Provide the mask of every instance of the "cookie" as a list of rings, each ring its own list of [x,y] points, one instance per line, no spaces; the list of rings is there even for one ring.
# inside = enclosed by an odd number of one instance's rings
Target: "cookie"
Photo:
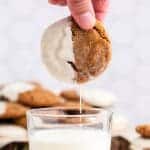
[[[116,98],[114,94],[100,89],[95,89],[82,88],[81,91],[81,98],[85,104],[86,103],[94,107],[100,107],[104,108],[108,107],[106,108],[113,106],[116,101],[117,98]],[[70,89],[72,90],[67,89],[69,90],[65,90],[60,93],[60,97],[61,96],[66,99],[70,101],[79,101],[80,99],[80,91],[78,90],[73,89],[75,90]]]
[[[140,125],[136,127],[136,131],[143,137],[148,138],[150,138],[150,124],[146,124],[144,125]]]
[[[1,97],[6,100],[13,102],[17,102],[18,100],[19,94],[22,93],[27,92],[25,91],[30,91],[36,88],[36,85],[34,83],[26,82],[20,81],[22,82],[17,82],[6,84],[4,85],[6,86],[2,86],[4,87],[0,89],[0,97]]]
[[[59,95],[65,99],[73,101],[79,101],[80,97],[76,90],[72,89],[68,89],[70,90],[65,90],[60,93],[61,94]]]
[[[43,88],[41,84],[39,82],[35,81],[29,81],[29,83],[34,85],[35,86],[37,87],[35,88]]]
[[[64,99],[63,99],[60,97],[54,94],[53,92],[49,91],[50,90],[36,88],[36,89],[19,94],[19,102],[25,105],[32,107],[42,107],[55,106],[60,105],[64,103]]]
[[[96,77],[102,73],[106,68],[111,58],[111,54],[110,41],[104,28],[104,27],[100,21],[97,21],[95,27],[92,29],[88,31],[85,31],[80,28],[79,27],[74,21],[72,24],[72,32],[73,46],[75,58],[75,62],[71,62],[75,69],[76,73],[75,81],[76,79],[78,83],[82,83],[86,82],[95,77]]]
[[[81,95],[83,100],[88,103],[92,105],[93,106],[97,107],[104,108],[112,107],[115,103],[117,98],[116,97],[113,93],[103,90],[99,89],[97,89],[91,88],[93,89],[87,88],[83,88],[81,91]]]
[[[56,79],[67,82],[76,83],[83,83],[95,78],[96,77],[100,75],[107,67],[110,61],[111,57],[111,43],[103,25],[100,21],[97,21],[93,29],[86,31],[80,28],[74,21],[71,17],[69,17],[64,19],[57,22],[49,27],[48,28],[43,35],[41,44],[43,61],[45,65],[46,65],[48,70]]]
[[[0,119],[12,119],[17,118],[23,116],[25,116],[26,112],[28,109],[28,108],[20,104],[9,102],[0,102]]]
[[[14,119],[14,121],[13,121],[15,124],[25,128],[27,128],[27,120],[26,116],[25,116],[18,118]]]
[[[63,99],[56,95],[52,92],[48,90],[47,90],[42,87],[37,83],[29,82],[15,82],[17,83],[13,83],[5,85],[0,91],[0,97],[2,97],[6,99],[8,101],[13,102],[17,102],[22,104],[27,105],[31,107],[41,107],[52,106],[63,103]]]
[[[130,149],[133,150],[150,150],[150,139],[143,138],[141,137],[137,137],[139,138],[135,138],[132,142]]]

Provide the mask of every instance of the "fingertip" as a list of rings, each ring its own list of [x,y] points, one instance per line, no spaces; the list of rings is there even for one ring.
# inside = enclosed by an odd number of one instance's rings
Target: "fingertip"
[[[57,4],[57,0],[49,0],[47,1],[51,4],[55,4],[53,5]]]
[[[96,13],[96,17],[98,20],[103,21],[105,17],[106,13],[102,12],[104,13]]]
[[[61,6],[66,6],[67,4],[67,2],[66,1],[62,1],[58,4]]]
[[[89,12],[84,12],[86,13],[81,14],[78,16],[74,16],[75,19],[81,28],[85,30],[89,30],[89,29],[93,28],[93,27],[95,24],[96,20],[94,16]]]
[[[109,0],[93,0],[93,5],[95,12],[96,18],[101,21],[103,21],[108,10],[109,4]]]

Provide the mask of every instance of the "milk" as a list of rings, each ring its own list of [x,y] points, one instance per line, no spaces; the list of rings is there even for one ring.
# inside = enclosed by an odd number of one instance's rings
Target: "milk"
[[[30,139],[30,150],[110,150],[110,144],[111,138],[110,134],[104,131],[92,129],[55,129],[49,130],[51,129],[47,129],[45,130],[41,130],[33,132],[29,137]]]

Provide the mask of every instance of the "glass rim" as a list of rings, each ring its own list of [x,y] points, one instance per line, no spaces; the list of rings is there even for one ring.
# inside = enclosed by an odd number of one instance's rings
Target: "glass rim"
[[[44,117],[59,118],[59,117],[61,118],[65,117],[63,118],[68,117],[73,118],[88,117],[95,117],[100,115],[102,111],[103,112],[109,113],[107,114],[109,115],[111,116],[113,113],[113,111],[107,108],[106,109],[104,108],[84,108],[82,111],[88,110],[86,111],[91,111],[91,112],[91,113],[90,113],[86,114],[80,113],[80,109],[81,108],[76,108],[72,107],[68,108],[61,106],[63,107],[55,107],[39,108],[34,108],[27,111],[27,116],[32,115],[30,116],[40,117]],[[49,112],[54,111],[64,111],[66,110],[78,110],[79,112],[78,114],[52,114]],[[96,113],[93,113],[92,112],[95,112]]]

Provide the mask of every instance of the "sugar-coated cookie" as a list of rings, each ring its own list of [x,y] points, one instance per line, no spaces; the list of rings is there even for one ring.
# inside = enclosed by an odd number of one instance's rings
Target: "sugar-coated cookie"
[[[27,110],[28,110],[28,108],[20,104],[9,102],[0,102],[0,119],[11,119],[20,117],[25,115]]]
[[[25,128],[27,128],[27,120],[26,116],[24,116],[14,119],[13,123],[15,123],[15,124]]]
[[[42,38],[42,40],[41,44],[43,61],[46,65],[48,69],[48,70],[56,79],[61,80],[66,82],[77,83],[83,83],[95,78],[99,75],[105,70],[109,63],[111,58],[111,44],[103,24],[99,21],[97,21],[93,29],[86,31],[80,28],[74,21],[71,17],[69,17],[59,21],[47,28]]]
[[[81,98],[80,97],[77,92],[76,90],[72,89],[67,89],[69,90],[64,90],[60,92],[60,96],[61,96],[65,99],[73,101],[77,101]]]
[[[60,97],[55,94],[49,90],[45,89],[37,83],[33,82],[16,82],[14,83],[7,84],[2,88],[0,90],[0,97],[7,100],[7,101],[20,103],[31,107],[41,107],[52,106],[63,103],[64,100]]]
[[[143,137],[148,138],[150,138],[150,124],[146,124],[144,125],[140,125],[136,127],[136,131]]]
[[[76,90],[71,89],[65,90],[60,93],[60,97],[61,95],[62,97],[71,101],[79,101],[80,99],[80,95],[81,93],[81,98],[83,101],[84,102],[88,104],[96,107],[100,107],[104,108],[113,106],[117,99],[115,95],[113,93],[105,91],[100,89],[86,88],[81,88],[81,91],[76,89]]]
[[[63,99],[60,97],[56,95],[52,92],[50,90],[35,88],[37,89],[31,90],[33,91],[28,91],[20,94],[19,97],[19,102],[25,105],[32,107],[42,107],[55,106],[60,105],[64,103],[64,99]]]
[[[25,93],[23,92],[34,90],[32,89],[36,88],[36,85],[34,84],[33,83],[20,81],[21,82],[16,82],[5,84],[5,86],[3,86],[0,90],[0,97],[2,97],[2,98],[12,102],[17,102],[19,97],[20,92],[21,93]]]

